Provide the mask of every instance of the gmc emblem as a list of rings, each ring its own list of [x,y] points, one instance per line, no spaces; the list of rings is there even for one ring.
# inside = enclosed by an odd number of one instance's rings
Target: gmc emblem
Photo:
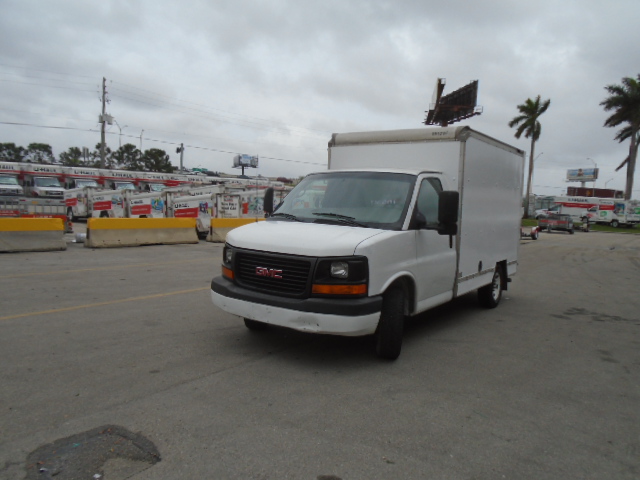
[[[278,269],[274,269],[263,267],[256,267],[256,271],[255,272],[257,276],[268,277],[276,279],[282,279],[282,275],[283,271]]]

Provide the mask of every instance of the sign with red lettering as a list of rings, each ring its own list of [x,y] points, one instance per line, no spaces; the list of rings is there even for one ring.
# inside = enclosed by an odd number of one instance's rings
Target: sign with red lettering
[[[131,208],[131,214],[134,215],[151,215],[151,205],[149,204],[144,204],[140,205],[132,205]]]
[[[104,201],[94,202],[93,206],[93,210],[97,211],[110,210],[111,210],[112,206],[112,204],[111,200],[107,200],[109,201]]]
[[[198,216],[198,211],[199,211],[198,207],[193,207],[195,208],[186,208],[178,210],[175,210],[174,216],[177,218],[186,218],[184,217],[193,218],[197,218]]]

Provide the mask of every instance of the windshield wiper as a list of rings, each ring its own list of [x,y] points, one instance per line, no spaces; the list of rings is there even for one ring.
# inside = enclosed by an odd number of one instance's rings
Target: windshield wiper
[[[277,217],[279,216],[287,219],[290,220],[301,222],[302,220],[299,219],[294,215],[286,213],[273,213],[269,218]]]
[[[367,227],[367,225],[357,222],[354,217],[347,216],[334,213],[326,212],[316,212],[312,215],[333,217],[333,218],[342,223],[362,227]]]

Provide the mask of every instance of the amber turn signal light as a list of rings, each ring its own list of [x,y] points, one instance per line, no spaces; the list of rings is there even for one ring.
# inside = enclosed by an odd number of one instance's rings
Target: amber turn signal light
[[[223,265],[222,268],[222,275],[227,278],[231,280],[235,279],[234,278],[234,271],[228,268]]]
[[[317,284],[312,285],[312,294],[335,295],[362,295],[367,293],[367,284],[345,285],[337,285]]]

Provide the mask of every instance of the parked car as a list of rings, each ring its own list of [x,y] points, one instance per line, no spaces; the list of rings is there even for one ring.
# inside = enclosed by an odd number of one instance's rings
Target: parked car
[[[552,214],[542,215],[538,218],[538,225],[540,228],[540,230],[546,230],[547,232],[551,232],[554,230],[562,231],[566,231],[570,234],[574,234],[574,226],[573,221],[570,215],[566,214]]]

